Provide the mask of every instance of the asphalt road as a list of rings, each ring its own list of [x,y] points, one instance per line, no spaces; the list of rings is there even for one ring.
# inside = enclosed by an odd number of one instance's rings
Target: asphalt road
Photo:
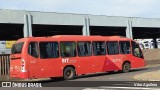
[[[128,73],[118,73],[120,72],[108,73],[109,72],[104,73],[90,74],[85,75],[76,77],[74,80],[66,81],[65,81],[62,79],[50,80],[50,79],[38,81],[30,82],[33,83],[41,83],[43,87],[44,88],[24,88],[24,90],[44,90],[42,89],[49,90],[125,90],[123,89],[128,90],[160,90],[160,82],[145,82],[137,81],[133,79],[133,76],[139,74],[146,72],[155,71],[160,69],[160,66],[155,66],[157,67],[151,67],[138,69],[134,69],[132,70]],[[10,88],[0,88],[0,90],[10,90]],[[20,90],[23,88],[11,88],[16,90]],[[140,86],[135,86],[138,85]],[[151,86],[148,86],[149,85]]]

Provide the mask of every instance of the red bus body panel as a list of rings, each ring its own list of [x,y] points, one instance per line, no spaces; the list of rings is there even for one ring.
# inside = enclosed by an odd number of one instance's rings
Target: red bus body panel
[[[23,78],[27,79],[36,78],[41,78],[58,77],[62,77],[63,75],[63,70],[67,65],[74,66],[76,71],[76,74],[84,74],[91,73],[102,72],[118,70],[122,70],[122,65],[124,61],[129,61],[131,64],[131,68],[140,68],[145,66],[145,62],[144,59],[133,56],[131,52],[131,54],[127,54],[107,55],[93,56],[95,55],[84,57],[78,57],[80,56],[63,58],[61,57],[55,58],[41,59],[40,57],[36,58],[33,57],[28,54],[28,48],[29,42],[42,42],[57,41],[58,43],[62,41],[76,41],[74,42],[81,41],[126,41],[133,41],[130,39],[126,38],[122,38],[118,36],[102,37],[104,36],[83,36],[77,35],[73,36],[69,36],[65,35],[67,36],[63,36],[43,37],[34,37],[24,38],[17,41],[16,43],[21,42],[25,42],[22,49],[22,53],[20,54],[11,54],[10,69],[10,76],[14,78]],[[25,66],[26,72],[21,72],[21,62],[22,58],[25,62]],[[64,63],[62,62],[63,59],[66,59],[70,62]]]

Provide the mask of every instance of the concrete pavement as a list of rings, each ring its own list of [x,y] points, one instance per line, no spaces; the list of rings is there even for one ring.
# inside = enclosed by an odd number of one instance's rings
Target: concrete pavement
[[[133,77],[135,80],[146,81],[160,81],[160,70],[156,70],[158,71],[147,72],[140,74],[136,75]]]

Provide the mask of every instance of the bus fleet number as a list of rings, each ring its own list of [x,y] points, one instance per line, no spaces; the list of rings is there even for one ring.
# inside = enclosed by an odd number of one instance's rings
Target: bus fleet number
[[[62,59],[62,63],[65,63],[69,62],[69,59]]]

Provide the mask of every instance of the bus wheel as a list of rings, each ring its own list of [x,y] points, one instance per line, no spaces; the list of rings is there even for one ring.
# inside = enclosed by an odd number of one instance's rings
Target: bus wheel
[[[130,63],[126,62],[123,64],[123,67],[122,72],[124,72],[125,73],[130,71]]]
[[[65,68],[63,75],[63,77],[65,80],[69,80],[74,79],[76,73],[74,69],[72,67],[69,67]]]

